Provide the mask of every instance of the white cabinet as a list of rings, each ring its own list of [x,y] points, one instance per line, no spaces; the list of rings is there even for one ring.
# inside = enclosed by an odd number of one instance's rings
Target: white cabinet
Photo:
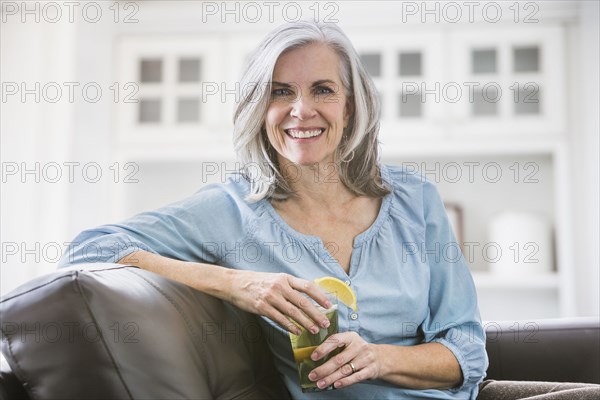
[[[382,142],[394,145],[400,140],[439,137],[456,137],[464,142],[470,140],[470,135],[477,137],[485,135],[503,139],[539,135],[545,138],[564,134],[566,130],[565,103],[565,57],[563,28],[558,25],[529,28],[502,27],[484,28],[458,26],[453,29],[430,29],[395,34],[383,33],[357,34],[356,47],[372,74],[381,96],[383,105],[382,122]]]

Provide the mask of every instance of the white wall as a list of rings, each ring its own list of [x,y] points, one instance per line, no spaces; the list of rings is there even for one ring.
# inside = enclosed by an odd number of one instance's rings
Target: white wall
[[[2,23],[1,45],[2,76],[3,92],[1,128],[2,182],[1,216],[2,264],[0,269],[1,294],[37,274],[51,271],[54,267],[44,260],[55,259],[60,251],[65,233],[66,222],[70,217],[67,179],[56,179],[65,172],[63,163],[69,160],[69,151],[71,147],[73,105],[67,101],[60,100],[55,103],[45,102],[44,97],[53,100],[58,92],[48,90],[44,96],[43,85],[53,85],[74,80],[75,50],[74,42],[76,27],[72,24],[23,23],[13,18]],[[25,89],[34,89],[39,82],[38,100],[34,92],[21,99],[21,94],[9,95],[15,83],[21,93],[21,82],[25,84]],[[23,174],[25,169],[33,172]]]

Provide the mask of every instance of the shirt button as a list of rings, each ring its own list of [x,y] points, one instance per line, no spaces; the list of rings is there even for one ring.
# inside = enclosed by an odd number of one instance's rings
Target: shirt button
[[[351,280],[345,280],[345,284],[349,286],[351,282],[349,281]]]
[[[350,316],[350,317],[352,320],[356,320],[358,318],[358,314],[356,313],[352,313]]]

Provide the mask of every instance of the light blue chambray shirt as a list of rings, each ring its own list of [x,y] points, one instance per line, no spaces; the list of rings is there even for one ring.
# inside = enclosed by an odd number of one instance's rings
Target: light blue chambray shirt
[[[357,295],[358,312],[339,304],[339,331],[355,331],[368,342],[379,344],[412,345],[427,342],[439,342],[453,352],[461,366],[464,378],[462,386],[449,390],[410,390],[379,380],[367,381],[342,389],[313,393],[301,393],[288,334],[265,317],[261,319],[275,357],[276,366],[282,374],[288,389],[294,398],[359,399],[400,399],[423,398],[450,399],[475,399],[488,364],[484,334],[480,320],[474,283],[450,226],[443,203],[434,185],[422,177],[398,167],[381,165],[382,178],[393,190],[384,198],[375,223],[355,238],[348,276],[330,254],[320,238],[300,233],[288,226],[267,200],[251,203],[244,200],[249,191],[249,183],[239,174],[232,175],[226,183],[207,185],[189,198],[157,210],[139,214],[119,224],[112,224],[85,231],[77,236],[61,261],[61,265],[89,262],[114,262],[135,251],[141,249],[179,260],[206,262],[232,268],[268,272],[284,272],[309,280],[325,276],[333,276],[347,282]]]

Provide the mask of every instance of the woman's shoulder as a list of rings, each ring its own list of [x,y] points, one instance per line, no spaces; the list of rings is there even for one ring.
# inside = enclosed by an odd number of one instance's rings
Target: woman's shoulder
[[[405,218],[422,225],[429,208],[433,205],[437,205],[441,200],[439,193],[435,184],[413,168],[408,168],[404,166],[390,165],[382,165],[382,176],[384,180],[390,187],[394,205],[394,211],[401,214]]]
[[[220,182],[204,183],[198,190],[186,198],[170,204],[162,208],[161,211],[167,214],[189,219],[233,225],[245,224],[247,218],[247,212],[249,205],[245,198],[249,190],[249,184],[243,177],[235,176],[231,176]]]
[[[435,184],[428,179],[417,170],[411,167],[395,165],[382,165],[381,167],[383,179],[390,185],[392,190],[398,190],[415,195],[422,196],[431,191],[437,191]]]
[[[245,197],[249,194],[250,186],[248,180],[240,173],[235,172],[227,175],[225,179],[219,182],[213,182],[204,184],[194,195],[196,198],[208,201],[212,200],[217,201],[227,199],[230,201],[240,202],[245,202]]]

